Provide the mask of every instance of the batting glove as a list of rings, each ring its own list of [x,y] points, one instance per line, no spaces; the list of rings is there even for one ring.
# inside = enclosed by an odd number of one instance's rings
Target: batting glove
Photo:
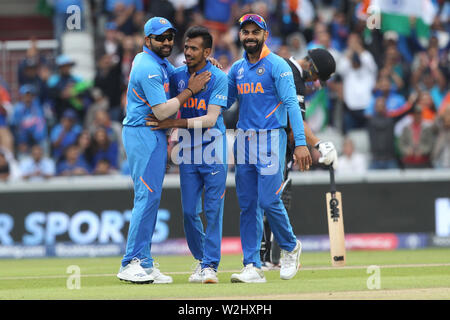
[[[322,163],[326,165],[332,165],[336,171],[337,167],[338,159],[337,152],[333,143],[328,141],[329,142],[324,142],[320,141],[316,144],[315,148],[320,152],[321,156],[317,162]]]

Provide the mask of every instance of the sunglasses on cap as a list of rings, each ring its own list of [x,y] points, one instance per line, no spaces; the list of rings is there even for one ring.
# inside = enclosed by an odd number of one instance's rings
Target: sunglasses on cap
[[[239,23],[241,24],[247,21],[255,22],[259,25],[265,28],[266,30],[266,23],[264,19],[260,15],[254,14],[245,14],[239,19]]]
[[[174,34],[172,33],[168,33],[170,34],[162,35],[164,34],[158,35],[151,35],[150,38],[151,38],[158,42],[164,42],[165,40],[172,41],[174,40]]]

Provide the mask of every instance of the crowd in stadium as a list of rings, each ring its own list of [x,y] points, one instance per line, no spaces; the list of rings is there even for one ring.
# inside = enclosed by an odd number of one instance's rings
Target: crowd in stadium
[[[54,60],[42,55],[35,45],[30,46],[26,57],[17,67],[20,99],[11,101],[10,85],[0,78],[0,181],[21,179],[40,180],[55,176],[129,174],[121,140],[121,122],[125,113],[127,81],[134,56],[143,49],[143,25],[150,16],[162,16],[173,22],[177,29],[176,44],[169,60],[176,66],[183,65],[183,32],[192,25],[206,25],[212,33],[214,40],[213,56],[221,63],[226,73],[233,62],[242,57],[242,49],[239,45],[237,19],[245,13],[252,12],[264,16],[270,29],[269,48],[281,56],[303,58],[311,48],[320,47],[330,50],[337,63],[337,71],[326,87],[319,90],[312,85],[307,98],[308,104],[324,107],[325,112],[320,123],[313,114],[307,119],[320,138],[321,133],[330,132],[343,138],[340,152],[338,172],[361,172],[374,169],[407,168],[450,168],[450,95],[449,90],[450,68],[450,5],[447,1],[430,0],[436,12],[424,38],[418,35],[415,26],[419,23],[415,17],[409,17],[411,32],[407,35],[393,30],[371,29],[367,27],[367,1],[326,0],[316,1],[229,0],[225,1],[209,0],[106,0],[86,2],[91,6],[91,21],[96,30],[95,49],[96,72],[93,82],[80,78],[73,71],[75,63],[68,53],[61,53]],[[355,130],[366,133],[368,138],[367,153],[361,153],[348,134]],[[232,109],[223,115],[228,129],[236,128],[237,108]],[[60,1],[75,4],[83,1]],[[176,166],[172,165],[169,171],[176,172]],[[55,20],[59,12],[54,10]]]

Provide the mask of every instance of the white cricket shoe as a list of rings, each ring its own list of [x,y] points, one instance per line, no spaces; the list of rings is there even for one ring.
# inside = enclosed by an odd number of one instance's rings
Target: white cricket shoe
[[[218,283],[219,281],[217,275],[217,271],[212,268],[208,267],[210,268],[205,268],[201,270],[203,277],[202,283]]]
[[[293,251],[289,252],[285,250],[281,250],[280,267],[281,265],[280,272],[280,278],[284,280],[288,280],[294,277],[299,269],[300,263],[300,258],[302,247],[301,242],[297,239],[297,244]]]
[[[245,283],[265,283],[266,279],[262,270],[253,266],[253,264],[247,264],[241,271],[241,273],[231,275],[231,282],[234,283],[242,282]]]
[[[140,260],[137,258],[133,258],[128,265],[124,266],[126,267],[121,266],[119,272],[117,276],[120,280],[140,284],[154,283],[154,278],[146,273],[144,269],[140,264]]]
[[[201,262],[198,262],[195,267],[194,271],[193,272],[190,276],[188,281],[191,283],[202,283],[203,279],[203,275],[202,271]]]
[[[173,280],[171,276],[165,275],[156,267],[160,266],[156,263],[155,262],[152,268],[144,268],[145,272],[154,279],[153,283],[156,284],[168,284],[173,282]]]

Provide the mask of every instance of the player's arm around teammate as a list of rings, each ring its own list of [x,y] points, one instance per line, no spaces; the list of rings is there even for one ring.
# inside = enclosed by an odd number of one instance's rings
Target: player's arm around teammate
[[[214,66],[207,60],[212,48],[212,37],[208,30],[201,26],[194,26],[187,30],[185,37],[184,53],[186,60],[186,65],[176,69],[171,79],[171,91],[175,94],[183,90],[187,79],[191,74],[211,72],[211,79],[205,87],[197,94],[191,98],[180,108],[180,119],[166,119],[161,121],[152,116],[147,117],[147,124],[155,127],[151,130],[156,130],[168,128],[178,128],[180,139],[177,150],[175,162],[180,164],[180,181],[185,234],[190,251],[198,263],[196,270],[189,278],[189,282],[218,283],[217,271],[221,255],[221,246],[223,211],[227,172],[226,155],[226,139],[225,128],[222,116],[222,110],[227,108],[228,83],[226,74]],[[202,210],[201,197],[204,189],[204,212],[207,223],[205,231],[199,215]]]
[[[167,142],[166,135],[164,130],[153,131],[146,127],[145,118],[149,111],[159,119],[164,119],[178,111],[180,105],[204,87],[210,77],[209,73],[192,76],[189,80],[187,88],[171,99],[169,89],[169,77],[173,72],[174,68],[166,58],[171,54],[174,43],[175,29],[167,19],[159,17],[154,17],[147,21],[144,27],[145,34],[143,51],[134,58],[128,85],[126,115],[123,124],[122,136],[134,186],[134,202],[130,222],[125,253],[117,277],[121,280],[137,283],[172,283],[172,277],[163,274],[154,266],[151,254],[151,241],[156,223],[166,165],[167,153]]]

